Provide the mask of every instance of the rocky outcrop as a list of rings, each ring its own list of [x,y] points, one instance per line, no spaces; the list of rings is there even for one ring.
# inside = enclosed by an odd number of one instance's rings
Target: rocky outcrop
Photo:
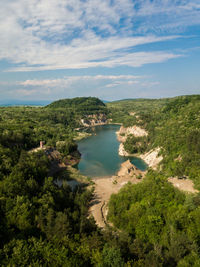
[[[131,175],[132,171],[133,173],[136,167],[129,161],[131,160],[128,160],[126,161],[121,164],[121,168],[120,169],[118,172],[118,176],[120,176]]]
[[[182,161],[182,156],[180,155],[175,159],[173,160],[180,162]]]
[[[121,143],[119,147],[119,148],[118,152],[120,156],[129,156],[130,154],[124,149],[124,145],[123,144],[126,140],[129,135],[134,135],[136,137],[148,136],[148,132],[146,130],[139,127],[135,125],[133,127],[129,127],[125,128],[126,127],[121,126],[119,131],[117,133],[116,131],[118,141]]]
[[[123,162],[121,165],[120,171],[119,169],[117,176],[118,174],[118,177],[123,177],[127,176],[131,177],[135,177],[138,178],[136,177],[142,178],[145,174],[145,172],[140,170],[129,161],[131,160],[126,160],[128,161]]]
[[[120,156],[129,156],[129,154],[125,149],[123,143],[120,143],[118,153]]]
[[[107,122],[108,122],[105,114],[92,114],[94,115],[89,115],[81,119],[81,124],[85,127],[89,127],[94,126],[107,124]]]
[[[150,167],[155,170],[156,170],[159,164],[163,159],[162,155],[159,155],[160,149],[159,147],[153,150],[150,150],[150,151],[142,155],[140,155],[140,158],[144,160],[148,165]]]
[[[121,142],[125,142],[127,138],[128,135],[135,135],[133,136],[138,137],[147,136],[148,134],[148,132],[146,130],[139,127],[135,125],[134,126],[125,128],[126,127],[121,126],[119,131],[117,132],[116,132],[118,140]]]

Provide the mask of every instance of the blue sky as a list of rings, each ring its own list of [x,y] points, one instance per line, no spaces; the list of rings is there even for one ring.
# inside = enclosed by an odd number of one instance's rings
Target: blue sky
[[[2,3],[0,13],[0,101],[9,99],[32,100],[54,100],[64,98],[80,96],[94,96],[107,100],[144,97],[153,98],[168,97],[187,94],[200,94],[200,0],[89,0],[9,0]]]

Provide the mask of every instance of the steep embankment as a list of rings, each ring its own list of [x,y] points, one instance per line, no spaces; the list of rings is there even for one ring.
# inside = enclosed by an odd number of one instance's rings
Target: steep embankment
[[[156,170],[159,164],[163,159],[163,156],[158,154],[160,153],[160,148],[158,147],[155,149],[153,149],[146,153],[145,154],[141,154],[140,157],[142,159],[146,162],[148,166],[154,170]]]
[[[127,127],[127,128],[123,126],[121,126],[119,131],[116,133],[117,135],[118,140],[121,142],[125,142],[127,138],[128,135],[135,135],[133,136],[138,137],[147,136],[148,134],[148,132],[144,129],[143,129],[140,127],[135,125],[131,127]]]
[[[122,143],[120,144],[119,149],[119,155],[122,156],[128,156],[131,154],[127,152],[124,147],[124,144],[128,137],[128,136],[132,135],[136,137],[140,137],[147,136],[148,134],[146,130],[139,127],[135,125],[134,126],[125,128],[124,126],[121,126],[119,131],[117,133],[116,131],[118,141]]]
[[[108,107],[113,110],[113,121],[121,121],[125,127],[129,127],[132,125],[136,125],[147,130],[148,134],[145,146],[140,149],[136,143],[136,148],[138,147],[138,155],[143,154],[142,158],[149,164],[154,165],[153,159],[157,153],[157,159],[161,159],[161,155],[155,151],[148,151],[154,148],[162,148],[162,155],[163,159],[162,164],[162,170],[166,177],[177,177],[186,176],[194,182],[196,188],[200,189],[200,168],[199,170],[200,159],[200,95],[193,95],[189,96],[182,96],[171,98],[152,100],[145,99],[131,100],[127,100],[110,103]],[[120,141],[125,143],[119,147],[123,156],[127,150],[128,146],[131,148],[134,138],[125,141],[126,137],[120,136]],[[124,152],[124,144],[126,148]]]
[[[107,117],[105,113],[101,113],[99,114],[85,115],[83,119],[82,117],[80,121],[81,123],[84,127],[89,127],[93,126],[104,125],[108,123]]]
[[[121,126],[120,130],[116,133],[117,135],[118,140],[121,142],[119,148],[119,155],[122,156],[128,156],[132,155],[125,150],[124,143],[126,142],[127,138],[131,136],[138,137],[144,137],[148,136],[148,132],[144,129],[138,126],[134,125],[135,126],[124,128],[126,127]],[[160,162],[164,159],[163,158],[160,154],[159,156],[160,148],[156,148],[156,149],[150,151],[144,154],[139,154],[139,157],[143,159],[147,164],[150,167],[155,170]]]

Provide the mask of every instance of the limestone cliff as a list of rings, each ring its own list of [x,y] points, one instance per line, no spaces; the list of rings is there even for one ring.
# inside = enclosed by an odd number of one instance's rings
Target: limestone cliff
[[[150,151],[142,155],[140,155],[140,158],[144,160],[148,165],[150,167],[155,170],[156,170],[159,164],[163,159],[162,155],[159,155],[160,149],[159,147],[153,150],[150,150]]]
[[[134,126],[125,128],[124,126],[121,126],[120,129],[116,134],[117,134],[117,137],[120,142],[125,142],[129,134],[130,135],[135,135],[133,136],[138,137],[147,136],[148,134],[148,132],[146,130],[139,127],[135,125]]]
[[[129,156],[129,154],[125,149],[123,143],[120,143],[118,153],[120,156]]]
[[[94,126],[107,124],[108,122],[107,118],[105,114],[101,113],[102,114],[96,114],[88,115],[81,119],[81,124],[85,127],[89,127]]]
[[[148,136],[148,132],[146,130],[139,127],[135,125],[134,126],[125,128],[126,127],[121,126],[119,131],[117,133],[116,131],[118,141],[121,142],[118,152],[120,156],[129,156],[130,154],[124,149],[124,145],[123,144],[126,140],[129,135],[134,135],[136,137]]]

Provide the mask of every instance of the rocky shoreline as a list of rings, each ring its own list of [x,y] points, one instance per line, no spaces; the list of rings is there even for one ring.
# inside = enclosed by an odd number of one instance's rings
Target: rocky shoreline
[[[156,148],[151,150],[144,154],[131,154],[126,151],[123,144],[126,140],[129,135],[133,135],[136,137],[148,136],[148,132],[146,130],[134,125],[133,127],[129,127],[125,128],[126,127],[121,126],[119,131],[117,133],[116,131],[117,138],[120,143],[119,147],[118,152],[120,156],[126,156],[124,157],[131,156],[135,156],[139,157],[143,160],[144,160],[147,165],[154,170],[156,170],[157,169],[159,164],[163,159],[162,155],[159,155],[161,148],[159,147]]]
[[[129,153],[125,150],[123,142],[124,143],[130,134],[136,137],[140,137],[147,136],[148,134],[148,132],[146,130],[139,127],[135,125],[134,126],[125,128],[124,126],[121,126],[119,131],[116,132],[117,138],[120,143],[118,152],[120,156],[133,156],[133,155]]]
[[[159,153],[161,149],[160,147],[155,148],[157,149],[153,149],[148,152],[144,154],[141,154],[140,157],[142,159],[146,162],[148,166],[154,170],[157,170],[159,163],[163,160],[163,156],[161,155],[159,155]]]

